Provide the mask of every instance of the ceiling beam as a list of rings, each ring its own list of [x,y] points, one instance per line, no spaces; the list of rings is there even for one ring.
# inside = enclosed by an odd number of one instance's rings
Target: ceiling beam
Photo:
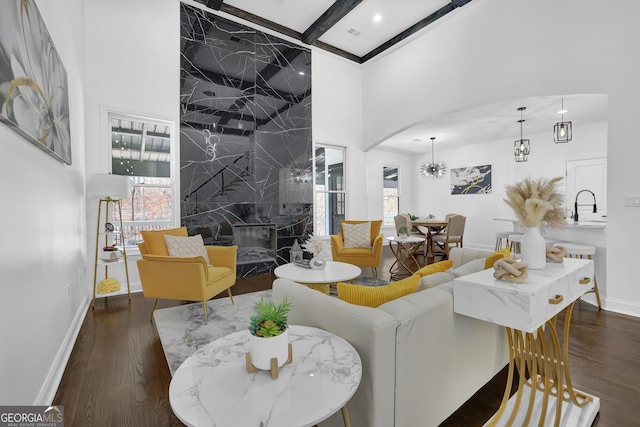
[[[343,50],[332,45],[327,44],[327,43],[317,40],[312,44],[319,48],[357,63],[363,63],[362,58],[356,55],[349,52]]]
[[[320,37],[341,19],[358,5],[363,0],[338,0],[302,34],[289,28],[243,10],[226,4],[222,2],[219,10],[303,42],[317,47],[342,57],[361,64],[369,60],[419,31],[455,9],[464,6],[472,0],[451,0],[451,2],[430,15],[361,57],[320,41]],[[200,0],[204,2],[213,0]]]
[[[412,35],[421,30],[430,24],[441,18],[458,7],[458,4],[466,4],[471,0],[454,0],[407,29],[376,48],[365,55],[361,59],[363,63]]]
[[[272,30],[300,41],[302,38],[302,34],[289,28],[243,10],[224,3],[221,6],[220,11],[225,12],[245,20]]]
[[[205,0],[204,5],[205,3],[205,6],[214,10],[220,10],[224,0]]]
[[[320,37],[356,7],[363,0],[337,0],[333,5],[320,16],[302,35],[301,41],[307,44],[313,44]]]

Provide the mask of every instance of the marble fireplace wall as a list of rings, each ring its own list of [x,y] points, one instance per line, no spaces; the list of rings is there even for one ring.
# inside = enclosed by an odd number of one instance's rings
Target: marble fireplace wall
[[[275,224],[277,232],[277,265],[288,261],[289,249],[295,238],[304,242],[312,230],[313,220],[311,109],[311,54],[309,50],[264,33],[181,3],[181,72],[180,175],[181,221],[188,229],[190,234],[201,234],[207,244],[233,244],[233,224]],[[276,265],[273,261],[238,265],[238,274],[242,276],[272,271]]]

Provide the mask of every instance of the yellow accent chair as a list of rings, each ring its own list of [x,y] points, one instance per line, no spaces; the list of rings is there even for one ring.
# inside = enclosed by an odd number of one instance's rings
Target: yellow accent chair
[[[159,298],[175,300],[196,301],[201,301],[203,305],[205,325],[208,321],[207,308],[207,301],[226,289],[232,303],[234,303],[230,288],[236,283],[236,264],[237,246],[205,246],[209,259],[205,260],[203,256],[185,257],[170,256],[164,239],[165,235],[184,237],[189,236],[185,227],[173,229],[156,231],[142,231],[143,242],[137,244],[143,259],[137,261],[144,297],[155,299],[151,313],[150,321],[152,321],[154,311]]]
[[[333,261],[348,263],[360,267],[371,267],[374,279],[377,279],[377,268],[380,264],[382,252],[383,238],[385,237],[380,232],[382,224],[382,220],[377,220],[371,221],[370,235],[371,245],[371,249],[361,248],[345,248],[343,229],[343,224],[359,224],[370,221],[341,220],[340,221],[340,231],[335,235],[331,235],[331,245]]]

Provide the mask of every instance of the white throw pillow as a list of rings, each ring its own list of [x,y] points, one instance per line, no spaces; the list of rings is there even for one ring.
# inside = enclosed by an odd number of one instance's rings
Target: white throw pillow
[[[446,272],[437,272],[424,276],[420,279],[418,287],[418,291],[437,286],[454,280],[454,277],[450,270]]]
[[[476,259],[465,264],[457,268],[453,269],[453,274],[456,278],[484,270],[485,262],[485,258],[479,258],[481,259]]]
[[[184,237],[165,235],[164,237],[168,252],[170,256],[187,257],[202,256],[208,264],[209,262],[208,254],[204,246],[202,237],[199,234],[194,236]]]
[[[343,223],[342,228],[344,239],[344,249],[350,249],[359,248],[372,249],[370,232],[371,226],[370,222],[362,222],[364,223],[354,224]]]

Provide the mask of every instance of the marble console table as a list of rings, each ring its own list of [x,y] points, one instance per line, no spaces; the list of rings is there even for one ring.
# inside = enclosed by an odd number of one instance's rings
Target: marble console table
[[[590,282],[593,275],[593,260],[565,259],[563,263],[547,263],[543,270],[529,270],[529,278],[520,284],[514,284],[493,278],[493,268],[454,279],[454,312],[505,326],[509,341],[510,359],[507,384],[501,405],[497,413],[487,422],[486,426],[523,426],[534,425],[575,426],[586,427],[591,425],[599,410],[600,403],[599,398],[574,389],[572,385],[569,364],[569,334],[571,315],[575,301],[591,288]],[[509,394],[516,369],[519,375],[519,386],[517,392],[509,399]],[[564,329],[559,333],[556,329],[556,317],[564,311]]]
[[[346,404],[358,388],[362,373],[361,361],[357,352],[346,340],[332,333],[316,328],[301,326],[290,326],[289,340],[293,348],[293,362],[280,368],[278,379],[272,379],[268,371],[246,373],[245,353],[249,351],[249,330],[239,331],[218,339],[200,349],[185,361],[175,373],[170,384],[169,393],[170,404],[177,417],[188,426],[245,427],[300,427],[311,426],[327,418],[341,409],[346,427],[350,427]]]

